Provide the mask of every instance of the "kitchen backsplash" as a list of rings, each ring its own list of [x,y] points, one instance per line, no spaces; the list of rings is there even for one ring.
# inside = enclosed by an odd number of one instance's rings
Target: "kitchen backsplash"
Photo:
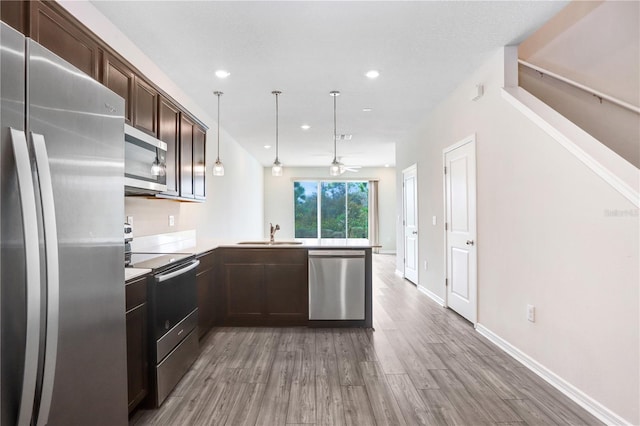
[[[129,216],[133,217],[133,227],[134,237],[138,237],[159,234],[176,232],[194,228],[193,224],[190,226],[181,222],[181,203],[176,201],[141,197],[125,197],[125,217]],[[174,225],[170,227],[170,220],[169,216],[173,216]]]

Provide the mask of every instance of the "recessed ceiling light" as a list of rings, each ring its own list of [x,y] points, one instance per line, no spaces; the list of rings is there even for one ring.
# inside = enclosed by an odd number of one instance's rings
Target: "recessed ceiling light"
[[[385,165],[383,166],[387,168],[391,166],[389,164],[385,164]]]
[[[311,126],[307,124],[303,124],[302,126],[301,124],[301,129],[305,130],[309,130],[311,127]]]
[[[362,111],[365,112],[371,112],[372,110],[372,108],[370,108],[366,107],[368,108],[363,108]]]
[[[270,149],[271,147],[271,145],[264,145],[265,150],[266,149]]]
[[[376,70],[370,70],[365,74],[367,78],[373,79],[377,78],[379,76],[379,72]]]
[[[224,70],[217,70],[215,73],[215,75],[219,78],[225,78],[229,76],[230,74],[228,71]]]

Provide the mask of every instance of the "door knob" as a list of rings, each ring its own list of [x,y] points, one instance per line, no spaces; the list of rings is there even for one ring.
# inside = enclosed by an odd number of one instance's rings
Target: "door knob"
[[[467,240],[466,242],[466,246],[467,245],[473,246],[474,245],[474,241],[472,240]]]
[[[417,231],[413,231],[413,232],[411,233],[415,235],[419,233]]]

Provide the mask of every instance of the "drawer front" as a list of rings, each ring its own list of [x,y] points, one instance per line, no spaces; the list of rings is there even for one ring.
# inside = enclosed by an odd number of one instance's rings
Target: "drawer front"
[[[144,277],[131,282],[126,284],[125,290],[126,298],[126,311],[129,311],[137,306],[141,305],[147,301],[147,277]]]
[[[176,385],[188,370],[198,356],[199,348],[197,332],[193,331],[185,338],[163,362],[156,367],[156,381],[157,385],[156,394],[157,404],[159,407]]]

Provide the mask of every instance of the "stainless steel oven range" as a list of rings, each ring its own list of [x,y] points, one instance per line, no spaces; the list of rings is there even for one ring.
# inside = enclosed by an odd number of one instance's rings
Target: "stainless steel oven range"
[[[150,320],[152,379],[152,394],[154,406],[160,406],[197,357],[199,350],[197,327],[197,314],[196,269],[199,263],[194,254],[167,254],[133,253],[131,267],[152,269],[153,277],[149,287]]]

